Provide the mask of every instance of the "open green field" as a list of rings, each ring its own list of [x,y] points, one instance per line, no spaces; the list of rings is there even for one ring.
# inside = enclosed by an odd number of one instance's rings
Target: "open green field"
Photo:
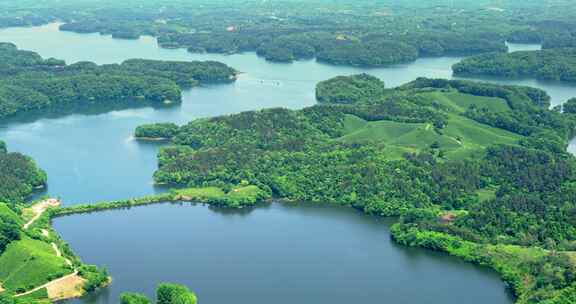
[[[212,199],[224,197],[227,194],[223,190],[217,187],[204,187],[200,188],[192,188],[180,189],[176,191],[180,195],[194,199]]]
[[[483,202],[496,198],[496,189],[494,188],[484,188],[477,191],[478,197],[481,203],[482,202]]]
[[[11,243],[0,257],[0,281],[3,287],[9,290],[16,292],[26,291],[71,272],[73,271],[67,267],[64,259],[57,256],[50,244],[24,236],[22,240]]]
[[[28,301],[24,303],[33,303],[37,304],[42,303],[51,303],[49,302],[51,301],[47,300],[49,296],[46,288],[43,288],[24,296],[19,297],[20,302],[21,301]]]
[[[248,186],[242,186],[236,187],[232,189],[227,193],[220,188],[216,187],[190,188],[180,189],[176,190],[177,194],[194,199],[210,199],[229,198],[234,199],[255,198],[259,196],[262,191],[256,186],[250,185]]]
[[[445,151],[447,157],[456,159],[465,157],[494,144],[514,144],[522,137],[507,131],[482,124],[462,116],[454,114],[449,114],[448,125],[439,132],[431,124],[421,123],[406,123],[382,120],[369,122],[352,115],[347,115],[344,123],[345,135],[337,140],[349,143],[376,142],[384,145],[391,158],[397,158],[405,152],[413,152],[425,149],[435,143],[439,144],[441,150]]]
[[[269,195],[267,194],[258,187],[253,185],[248,185],[244,186],[238,186],[231,189],[227,192],[220,188],[216,187],[190,188],[176,190],[176,194],[183,197],[181,199],[190,200],[197,200],[201,202],[213,203],[220,204],[225,203],[223,204],[229,207],[237,207],[249,205],[252,205],[263,199],[267,198]]]
[[[510,109],[507,103],[504,99],[493,97],[476,96],[457,92],[437,92],[431,92],[420,94],[422,96],[433,101],[436,101],[445,106],[450,108],[454,111],[461,113],[466,111],[470,106],[474,105],[479,108],[485,108],[491,111],[498,112],[508,111]]]
[[[240,187],[232,189],[228,194],[227,194],[230,199],[235,200],[241,200],[246,199],[251,200],[255,200],[261,195],[262,191],[261,189],[256,186],[251,185],[249,186]]]

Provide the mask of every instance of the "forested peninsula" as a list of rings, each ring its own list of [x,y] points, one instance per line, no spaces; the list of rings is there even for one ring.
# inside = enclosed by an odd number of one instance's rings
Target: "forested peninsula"
[[[19,153],[9,153],[4,142],[0,141],[0,183],[3,187],[0,187],[0,201],[14,206],[28,198],[32,194],[35,189],[44,187],[46,183],[47,179],[45,172],[38,168],[32,159]]]
[[[59,203],[55,200],[40,200],[30,204],[24,204],[36,188],[45,186],[47,177],[45,173],[37,167],[33,160],[28,157],[18,153],[11,153],[4,149],[0,155],[0,303],[51,303],[47,299],[54,300],[78,296],[106,285],[109,280],[106,270],[83,264],[80,260],[60,238],[50,226],[49,219],[42,217],[48,209],[56,207]],[[62,289],[56,294],[41,286],[59,278],[64,278],[71,280],[66,289]]]
[[[159,105],[177,103],[181,102],[181,90],[202,84],[234,82],[237,72],[224,64],[212,61],[202,62],[178,62],[135,59],[127,60],[120,64],[99,65],[89,62],[82,62],[66,65],[64,61],[51,58],[44,59],[36,53],[17,49],[15,45],[8,43],[0,43],[0,119],[21,113],[37,110],[66,110],[84,106],[133,102],[144,104]]]
[[[283,200],[321,202],[351,206],[366,213],[383,216],[401,216],[400,222],[393,227],[393,237],[398,243],[447,252],[471,262],[489,266],[499,272],[517,297],[517,303],[568,303],[565,296],[576,286],[576,265],[571,252],[576,249],[576,208],[572,184],[576,181],[576,159],[565,151],[576,125],[576,117],[572,113],[549,109],[549,98],[545,92],[528,87],[504,86],[466,81],[454,81],[422,78],[395,89],[385,89],[381,81],[366,74],[332,79],[318,85],[317,95],[322,104],[301,110],[271,109],[192,121],[173,132],[172,145],[163,148],[159,155],[159,167],[153,178],[158,182],[177,186],[230,188],[240,184],[253,185]]]
[[[498,54],[494,53],[475,56],[467,58],[456,64],[453,67],[454,74],[460,76],[495,76],[511,78],[534,78],[542,80],[550,80],[572,82],[576,82],[576,48],[559,48],[557,49],[548,49],[536,51],[523,51],[504,54]]]

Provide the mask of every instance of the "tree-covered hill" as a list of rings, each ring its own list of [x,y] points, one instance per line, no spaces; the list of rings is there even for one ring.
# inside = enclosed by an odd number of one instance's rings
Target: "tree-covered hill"
[[[358,74],[360,75],[344,76],[339,76],[319,83],[316,87],[316,98],[319,103],[346,104],[358,103],[365,100],[379,98],[385,93],[385,84],[379,78],[366,74]]]
[[[252,184],[281,198],[298,201],[327,202],[351,206],[367,213],[379,215],[402,215],[402,222],[395,227],[394,236],[401,243],[446,251],[497,269],[512,286],[521,303],[537,303],[541,300],[554,298],[558,292],[576,283],[576,268],[563,253],[552,254],[536,250],[530,256],[528,247],[537,246],[556,252],[576,249],[576,222],[574,218],[576,204],[572,194],[576,180],[576,159],[564,151],[576,125],[574,115],[548,109],[549,97],[543,92],[532,88],[496,85],[464,81],[420,79],[395,89],[383,89],[377,80],[361,75],[333,79],[320,84],[319,98],[324,104],[300,110],[271,109],[193,121],[177,129],[170,146],[162,149],[159,155],[159,168],[154,177],[157,182],[193,187],[206,186],[230,187],[242,183]],[[363,96],[358,96],[359,79],[370,80],[379,88]],[[513,260],[502,259],[503,253]],[[539,269],[551,269],[543,273]]]
[[[523,51],[506,54],[490,54],[480,55],[464,59],[453,66],[454,75],[481,76],[496,76],[512,78],[535,78],[543,80],[553,80],[573,82],[576,81],[576,49],[572,48],[560,48],[556,49],[548,49],[537,51]]]
[[[176,62],[136,59],[128,60],[120,64],[103,65],[99,66],[89,62],[83,62],[67,65],[63,61],[54,59],[44,59],[34,52],[18,50],[13,44],[2,43],[0,49],[0,119],[16,114],[33,110],[62,109],[74,108],[83,105],[117,103],[138,100],[146,101],[154,104],[175,103],[181,101],[181,89],[207,83],[230,82],[235,80],[236,71],[222,63],[210,61],[204,62]]]
[[[6,203],[14,205],[23,201],[31,195],[36,188],[43,187],[46,183],[47,178],[45,173],[37,167],[34,161],[30,158],[19,153],[9,153],[5,150],[0,150],[0,202]],[[0,141],[1,145],[6,146]]]

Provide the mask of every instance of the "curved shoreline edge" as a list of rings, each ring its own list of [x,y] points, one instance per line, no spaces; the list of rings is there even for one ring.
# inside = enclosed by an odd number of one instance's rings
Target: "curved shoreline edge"
[[[443,233],[437,232],[421,231],[416,228],[409,227],[398,222],[391,227],[391,239],[401,245],[426,249],[441,252],[462,259],[467,262],[484,267],[488,267],[497,272],[503,281],[506,288],[510,289],[515,297],[515,302],[520,304],[527,291],[520,280],[526,278],[526,274],[517,269],[514,264],[514,256],[520,256],[529,255],[537,257],[542,257],[551,253],[541,248],[532,248],[513,245],[501,245],[479,244],[468,241]],[[55,233],[51,226],[52,219],[72,215],[100,212],[118,209],[128,209],[135,207],[157,204],[170,203],[195,202],[209,205],[222,207],[220,198],[212,198],[199,196],[195,197],[184,196],[177,191],[173,190],[170,192],[133,199],[103,202],[92,204],[73,205],[68,207],[49,208],[37,222],[49,225],[49,229]],[[271,197],[257,199],[257,203],[271,202]],[[106,283],[99,287],[106,287],[111,281],[111,277]],[[446,214],[439,214],[440,218]],[[88,292],[84,291],[81,296]],[[80,259],[75,257],[76,261]]]

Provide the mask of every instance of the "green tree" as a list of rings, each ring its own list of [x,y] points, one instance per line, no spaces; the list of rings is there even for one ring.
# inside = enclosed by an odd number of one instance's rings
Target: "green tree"
[[[196,297],[187,287],[180,285],[167,283],[163,283],[158,286],[157,291],[157,304],[196,304]]]
[[[122,294],[121,295],[121,299],[120,303],[123,304],[151,304],[151,302],[146,296],[136,293],[124,293]]]
[[[571,98],[563,104],[562,108],[564,113],[575,114],[576,114],[576,98]]]

